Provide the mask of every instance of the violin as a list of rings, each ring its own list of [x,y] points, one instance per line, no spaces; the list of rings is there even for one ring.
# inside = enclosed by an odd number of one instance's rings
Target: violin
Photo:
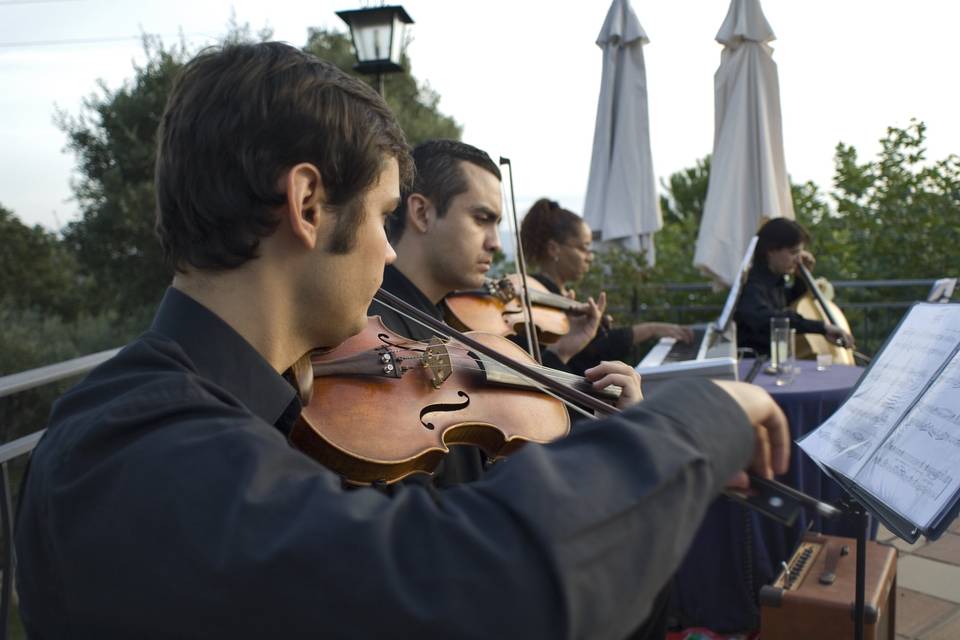
[[[446,320],[452,326],[461,331],[480,331],[502,336],[519,334],[526,320],[520,295],[521,286],[520,275],[512,274],[496,280],[488,280],[482,290],[456,291],[446,296],[442,303]],[[549,291],[543,284],[533,278],[528,278],[528,296],[531,304],[532,320],[541,343],[551,344],[570,331],[569,315],[585,314],[589,305]]]
[[[531,365],[534,372],[565,388],[571,396],[596,391],[584,378],[536,365],[523,349],[498,335],[468,333],[456,340],[413,341],[391,332],[377,316],[368,319],[367,329],[330,351],[311,353],[307,402],[289,437],[295,446],[353,483],[395,482],[415,473],[432,473],[451,445],[468,444],[481,448],[491,459],[507,456],[527,442],[544,443],[563,437],[569,432],[570,418],[563,401],[546,393],[498,360]],[[608,401],[615,402],[622,389],[611,385],[599,393]],[[485,346],[484,353],[475,348],[477,344]],[[613,408],[600,402],[609,413]]]
[[[800,264],[798,268],[798,276],[804,280],[808,291],[795,304],[795,310],[802,316],[832,324],[852,335],[848,321],[838,306],[825,296],[805,265]],[[809,333],[798,336],[797,353],[798,358],[812,357],[819,354],[830,354],[835,364],[855,365],[854,352],[848,345],[831,343],[824,335]]]
[[[441,335],[453,334],[457,342],[434,339],[426,343],[409,340],[391,333],[377,317],[368,319],[368,329],[332,350],[310,354],[292,367],[306,405],[291,433],[290,442],[353,484],[392,483],[419,471],[430,473],[448,449],[447,444],[473,444],[496,456],[510,454],[527,441],[550,442],[569,433],[569,417],[562,405],[581,404],[603,415],[619,414],[620,410],[568,384],[572,380],[593,389],[583,378],[546,368],[528,366],[529,356],[512,343],[497,336],[461,334],[382,289],[376,294],[380,302],[406,313]],[[508,392],[529,394],[523,378],[544,385],[549,391],[532,410],[529,396],[515,402]],[[817,501],[775,481],[751,477],[751,482],[758,482],[785,497],[799,496],[822,507]],[[509,403],[519,414],[505,411],[496,413],[507,421],[496,425],[491,419],[499,403]],[[483,381],[504,387],[493,397],[484,398]],[[619,395],[620,387],[610,386],[600,391],[611,401]],[[429,390],[436,391],[451,382],[442,401]],[[404,400],[404,392],[421,396],[421,403]],[[489,342],[510,352],[516,360],[484,344]],[[469,392],[456,386],[472,382],[478,384]],[[472,411],[475,400],[485,400],[482,410]],[[383,425],[400,423],[400,427],[384,430]],[[555,395],[559,405],[543,400]],[[541,416],[549,416],[549,425]],[[729,491],[730,496],[745,499]]]

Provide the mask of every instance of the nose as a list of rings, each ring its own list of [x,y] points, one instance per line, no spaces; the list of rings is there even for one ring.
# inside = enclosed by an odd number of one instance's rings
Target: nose
[[[386,241],[385,245],[386,245],[384,260],[385,265],[389,265],[395,262],[397,255],[394,249],[390,243]]]
[[[485,250],[492,253],[501,249],[501,244],[499,236],[499,231],[497,227],[493,227],[487,232],[485,240]]]

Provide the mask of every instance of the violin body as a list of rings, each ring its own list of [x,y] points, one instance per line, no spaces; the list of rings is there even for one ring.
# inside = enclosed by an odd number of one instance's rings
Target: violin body
[[[842,311],[832,300],[832,296],[827,296],[805,268],[801,267],[798,277],[803,277],[807,285],[807,292],[794,303],[794,310],[803,317],[836,325],[852,336],[849,324]],[[824,335],[811,333],[797,335],[796,356],[801,359],[814,359],[816,355],[829,354],[835,364],[856,365],[853,349],[830,342]]]
[[[565,405],[554,397],[518,385],[505,371],[458,343],[418,342],[397,335],[384,326],[379,317],[371,317],[366,330],[332,350],[311,356],[314,378],[311,396],[289,438],[295,446],[353,483],[395,482],[412,474],[432,472],[449,450],[449,445],[466,444],[480,447],[489,457],[505,457],[527,442],[545,443],[567,435],[570,423]],[[533,362],[522,348],[496,335],[470,334],[474,339],[521,362]]]
[[[514,274],[497,281],[489,281],[484,289],[473,291],[456,291],[445,297],[443,303],[446,320],[452,326],[462,331],[481,331],[500,336],[507,336],[522,333],[525,315],[519,293],[520,289],[519,276]],[[583,313],[584,304],[551,292],[541,283],[530,277],[528,284],[533,320],[541,344],[551,344],[570,331],[569,313]]]

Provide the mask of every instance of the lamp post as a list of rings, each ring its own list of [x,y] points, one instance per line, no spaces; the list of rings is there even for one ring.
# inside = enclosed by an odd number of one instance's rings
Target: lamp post
[[[375,7],[335,12],[348,25],[358,62],[353,68],[358,72],[377,76],[377,86],[380,96],[384,96],[383,74],[402,71],[401,60],[402,49],[405,43],[406,26],[414,22],[401,5]]]

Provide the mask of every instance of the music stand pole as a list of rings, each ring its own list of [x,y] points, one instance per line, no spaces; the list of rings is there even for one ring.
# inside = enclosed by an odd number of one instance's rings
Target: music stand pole
[[[870,526],[870,515],[862,506],[855,502],[851,502],[851,513],[856,516],[858,528],[857,539],[857,552],[855,586],[854,631],[854,640],[864,640],[864,634],[865,594],[866,574],[867,533]]]

